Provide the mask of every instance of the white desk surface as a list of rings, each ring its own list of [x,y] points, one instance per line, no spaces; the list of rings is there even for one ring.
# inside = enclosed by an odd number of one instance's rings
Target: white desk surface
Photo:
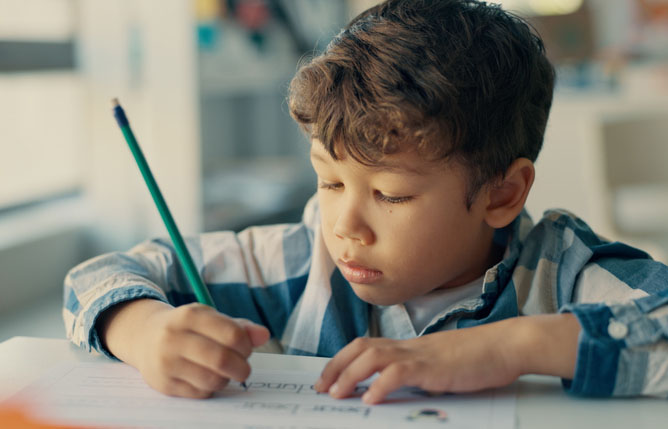
[[[518,428],[565,429],[599,427],[610,429],[622,428],[626,429],[661,428],[668,426],[668,401],[663,399],[646,398],[626,399],[598,399],[576,398],[564,393],[558,378],[531,375],[521,377],[517,382],[518,399],[517,406]],[[27,337],[15,337],[0,343],[0,401],[4,400],[40,377],[53,366],[62,362],[80,362],[106,360],[105,357],[88,353],[74,346],[65,340]],[[251,365],[258,368],[295,369],[318,371],[322,369],[327,360],[323,358],[288,356],[258,353],[251,355]]]

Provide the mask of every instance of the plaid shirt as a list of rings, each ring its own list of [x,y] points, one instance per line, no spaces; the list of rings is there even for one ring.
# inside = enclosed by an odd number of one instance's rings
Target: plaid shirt
[[[356,296],[329,256],[322,239],[317,201],[314,197],[307,205],[301,223],[249,228],[239,233],[227,232],[206,233],[186,241],[187,245],[219,311],[234,317],[244,317],[268,327],[284,353],[330,357],[356,337],[371,336],[405,339],[445,329],[475,326],[521,315],[570,312],[576,315],[583,329],[579,339],[576,370],[573,380],[563,380],[564,389],[575,394],[597,396],[668,395],[668,267],[650,259],[646,253],[620,243],[603,241],[581,220],[566,211],[550,210],[536,225],[524,212],[508,227],[496,231],[495,241],[507,247],[505,259],[485,272],[481,296],[444,308],[421,333],[416,333],[404,305],[376,306],[364,302]],[[169,240],[158,239],[143,243],[124,253],[116,252],[94,258],[72,269],[65,280],[63,313],[68,337],[77,345],[109,354],[102,346],[94,323],[103,310],[123,301],[148,297],[179,305],[196,301]]]

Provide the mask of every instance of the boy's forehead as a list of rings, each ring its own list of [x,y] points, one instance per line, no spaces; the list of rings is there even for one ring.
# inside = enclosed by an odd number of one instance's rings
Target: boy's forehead
[[[338,159],[334,159],[321,142],[316,139],[312,139],[311,146],[311,158],[327,164],[350,161],[364,167],[379,171],[385,171],[393,173],[407,174],[423,176],[438,172],[442,172],[447,169],[449,163],[443,160],[435,161],[427,160],[422,157],[415,151],[404,151],[393,154],[384,155],[383,157],[372,164],[363,164],[353,159],[345,153],[337,154]]]

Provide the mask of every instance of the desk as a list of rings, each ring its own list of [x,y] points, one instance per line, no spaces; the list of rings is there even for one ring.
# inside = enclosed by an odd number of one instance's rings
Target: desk
[[[553,429],[601,427],[608,429],[624,428],[643,429],[654,429],[664,427],[668,424],[668,400],[650,398],[630,399],[593,399],[575,398],[564,394],[558,378],[531,375],[522,377],[517,381],[518,397],[517,408],[518,428],[530,428]],[[0,401],[7,398],[40,377],[53,366],[63,362],[91,362],[107,359],[102,356],[88,353],[74,346],[65,340],[23,337],[15,337],[0,344]],[[318,371],[322,369],[328,359],[255,353],[251,357],[251,365],[258,368],[296,369]]]

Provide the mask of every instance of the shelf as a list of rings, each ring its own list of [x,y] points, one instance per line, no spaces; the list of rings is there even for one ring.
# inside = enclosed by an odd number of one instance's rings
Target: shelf
[[[295,53],[293,43],[285,32],[279,27],[272,27],[264,47],[260,48],[251,42],[247,31],[233,24],[226,24],[220,30],[220,37],[212,48],[200,50],[198,54],[200,93],[202,97],[221,96],[232,96],[252,92],[278,92],[291,78],[295,71],[299,58]]]

